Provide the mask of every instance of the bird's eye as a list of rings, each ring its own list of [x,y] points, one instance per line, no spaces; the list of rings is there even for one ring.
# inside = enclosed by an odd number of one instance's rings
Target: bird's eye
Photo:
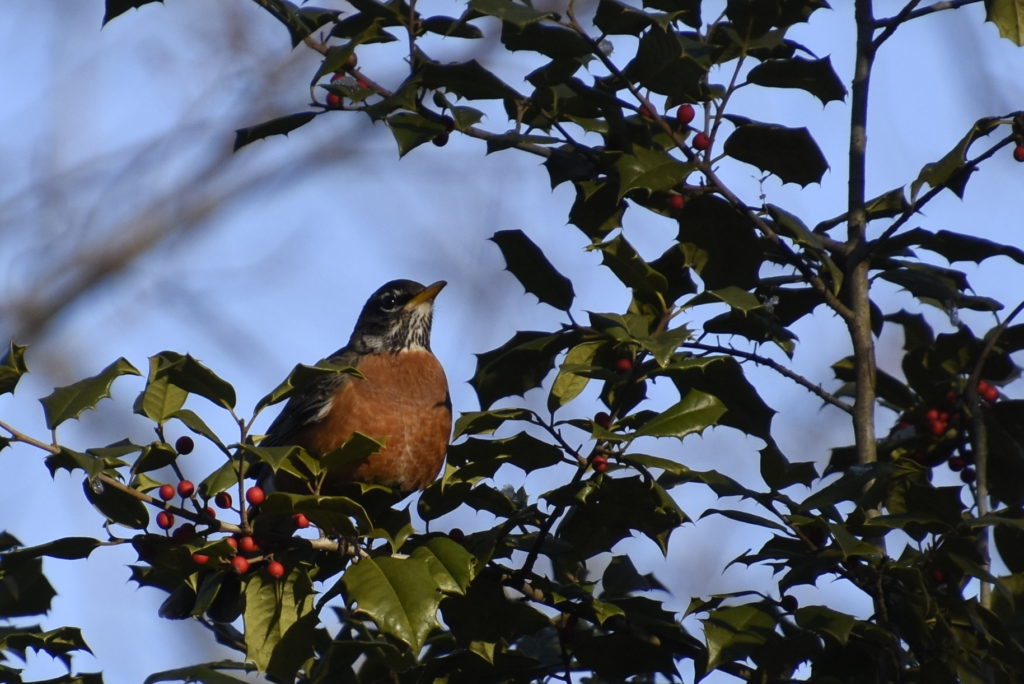
[[[380,301],[380,307],[382,311],[389,312],[396,310],[398,307],[398,300],[395,294],[390,292],[382,294]]]

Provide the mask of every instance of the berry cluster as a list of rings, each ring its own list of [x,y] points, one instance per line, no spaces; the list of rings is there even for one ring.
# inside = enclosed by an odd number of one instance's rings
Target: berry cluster
[[[969,484],[976,480],[977,474],[973,466],[974,458],[965,429],[967,422],[961,409],[963,397],[953,390],[949,390],[940,405],[924,407],[920,410],[902,416],[896,428],[901,432],[910,431],[915,447],[909,454],[917,462],[928,467],[934,467],[944,463],[954,472],[958,472],[962,482]],[[980,399],[987,403],[995,403],[999,398],[999,389],[982,379],[977,385],[977,392]]]
[[[225,566],[238,575],[248,574],[254,562],[265,561],[265,570],[268,576],[274,579],[282,579],[287,573],[285,566],[273,557],[273,553],[266,553],[262,545],[250,534],[238,533],[223,539],[236,552],[223,561]],[[200,533],[193,522],[186,522],[175,528],[175,513],[165,508],[155,515],[155,526],[168,533],[173,544],[190,544],[200,537],[205,541],[209,531]],[[194,499],[197,489],[194,483],[183,478],[175,486],[169,483],[160,485],[155,491],[159,499],[169,503],[176,495],[184,499]],[[245,500],[251,507],[259,507],[266,499],[266,492],[259,486],[252,486],[245,491]],[[232,510],[233,500],[230,492],[222,491],[214,496],[213,503],[220,509]],[[296,513],[291,516],[294,529],[304,529],[310,526],[310,521],[304,513]],[[191,556],[193,563],[198,566],[207,566],[211,561],[211,555],[196,550]],[[190,438],[182,437],[176,444],[179,454],[189,453],[194,446]],[[205,522],[214,523],[217,517],[215,508],[204,504],[200,516],[206,518]],[[213,525],[210,531],[217,528]]]

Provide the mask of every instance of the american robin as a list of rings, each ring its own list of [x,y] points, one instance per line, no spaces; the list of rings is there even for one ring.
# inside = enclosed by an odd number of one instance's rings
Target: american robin
[[[433,301],[447,282],[440,281],[428,286],[409,280],[395,280],[384,285],[371,295],[361,311],[348,344],[326,358],[335,365],[355,367],[362,377],[342,372],[322,377],[298,394],[292,396],[268,430],[260,446],[300,445],[317,457],[342,445],[355,431],[386,442],[386,446],[350,471],[337,473],[332,481],[325,482],[319,493],[328,493],[346,481],[379,483],[407,492],[425,488],[438,474],[446,453],[452,427],[452,410],[445,373],[430,348]],[[298,492],[297,479],[278,472],[276,487]]]

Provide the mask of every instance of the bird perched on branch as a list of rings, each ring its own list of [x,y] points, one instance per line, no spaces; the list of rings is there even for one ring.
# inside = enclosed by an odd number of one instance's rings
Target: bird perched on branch
[[[340,446],[356,432],[387,442],[385,447],[355,467],[331,473],[319,493],[329,494],[348,481],[360,481],[386,485],[407,492],[425,488],[437,475],[445,458],[452,425],[452,409],[444,370],[429,348],[434,299],[447,283],[441,280],[428,286],[409,280],[389,281],[372,294],[361,311],[348,344],[325,359],[337,366],[352,366],[360,374],[338,373],[323,376],[292,397],[271,425],[260,446],[299,445],[317,458]],[[291,491],[309,491],[295,476],[278,471],[275,487]]]

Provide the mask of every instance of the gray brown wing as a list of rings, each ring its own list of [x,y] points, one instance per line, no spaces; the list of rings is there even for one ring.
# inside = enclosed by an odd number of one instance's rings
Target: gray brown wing
[[[323,417],[322,413],[340,387],[354,379],[350,373],[340,372],[322,376],[288,400],[283,409],[271,424],[264,439],[260,442],[260,446],[283,446],[292,444],[295,434],[308,425],[316,422]],[[345,366],[355,366],[359,355],[346,349],[341,349],[325,359],[334,364]]]

